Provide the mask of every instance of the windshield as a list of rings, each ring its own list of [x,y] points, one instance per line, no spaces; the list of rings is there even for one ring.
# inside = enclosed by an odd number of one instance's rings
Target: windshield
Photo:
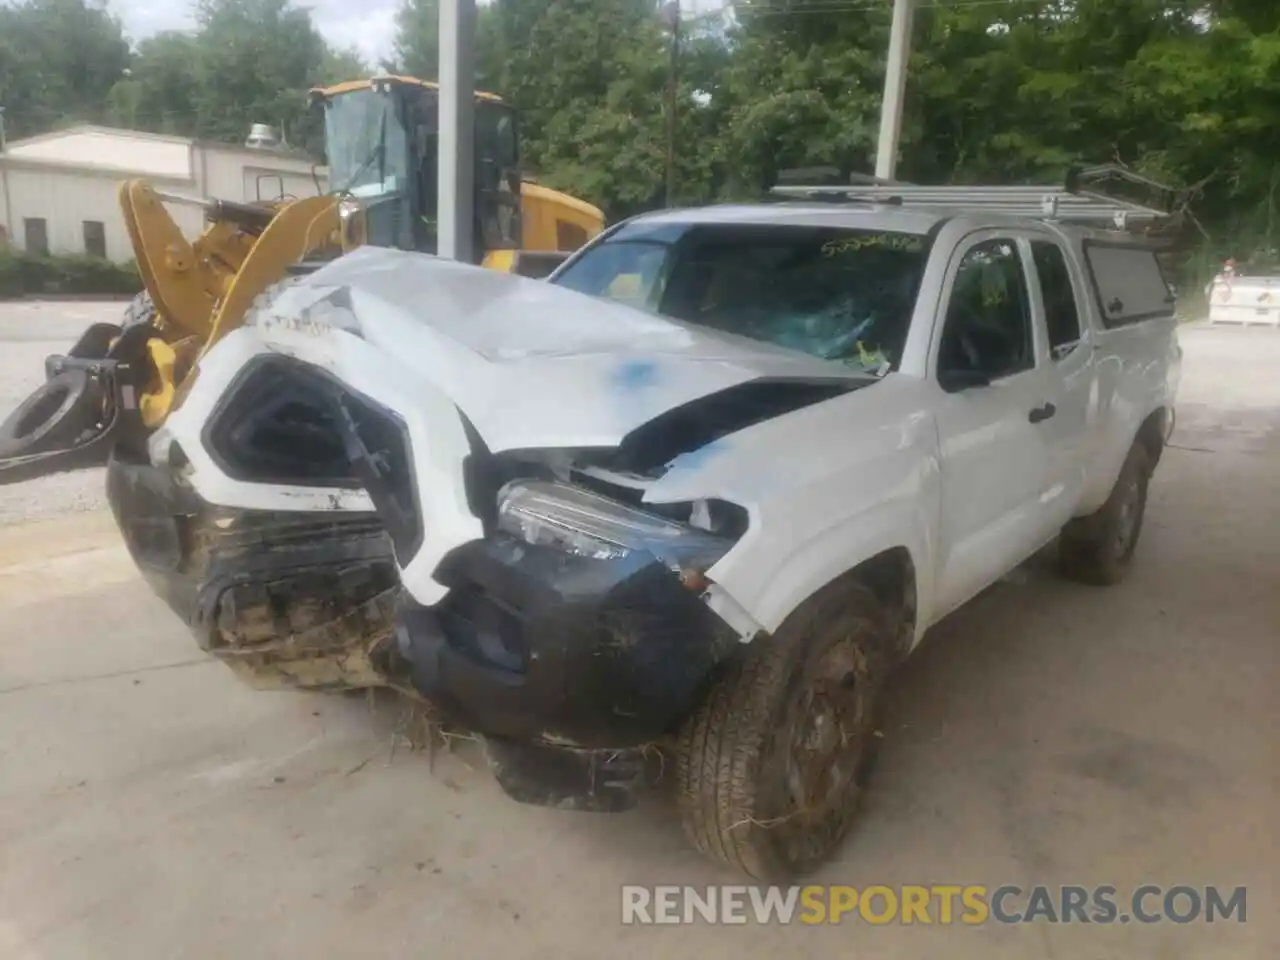
[[[363,89],[335,95],[326,103],[326,150],[331,190],[336,193],[349,193],[358,197],[374,197],[404,190],[407,184],[408,153],[405,129],[397,114],[393,96],[368,89]]]
[[[928,251],[925,237],[916,234],[774,224],[644,225],[643,220],[590,249],[555,278],[556,284],[691,323],[761,340],[880,374],[899,363]]]

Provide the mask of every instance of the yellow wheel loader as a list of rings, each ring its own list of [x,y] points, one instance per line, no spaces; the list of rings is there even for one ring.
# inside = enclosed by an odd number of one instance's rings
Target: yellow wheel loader
[[[365,243],[433,254],[437,248],[439,101],[437,84],[408,77],[383,76],[311,90],[312,107],[323,111],[329,187],[324,195],[286,201],[245,203],[165,194],[141,180],[126,181],[119,189],[119,201],[145,290],[129,307],[121,324],[96,324],[64,355],[47,358],[45,383],[0,425],[0,485],[103,463],[122,433],[146,433],[161,424],[179,397],[200,353],[240,324],[257,297],[281,281]],[[473,247],[469,261],[500,271],[545,277],[566,255],[603,230],[604,216],[598,208],[522,177],[518,112],[494,94],[476,94]],[[205,209],[206,227],[198,239],[187,240],[165,207],[171,203],[197,203]]]

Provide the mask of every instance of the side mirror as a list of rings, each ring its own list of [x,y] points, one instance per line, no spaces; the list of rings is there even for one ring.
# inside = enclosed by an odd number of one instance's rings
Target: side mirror
[[[938,376],[939,385],[947,392],[952,393],[974,388],[989,386],[992,378],[987,374],[981,371],[970,369],[959,370],[939,371]]]

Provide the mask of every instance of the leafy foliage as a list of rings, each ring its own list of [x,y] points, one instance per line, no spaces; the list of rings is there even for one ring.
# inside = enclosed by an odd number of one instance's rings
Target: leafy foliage
[[[20,0],[15,4],[0,4],[0,104],[6,108],[5,121],[11,137],[44,130],[70,117],[87,120],[102,120],[107,112],[103,94],[129,66],[130,52],[117,19],[107,12],[105,0]]]
[[[40,256],[0,250],[0,299],[28,296],[67,295],[97,296],[112,295],[130,295],[142,291],[142,282],[134,264],[120,265],[104,259],[86,256]]]
[[[1280,247],[1280,167],[1271,159],[1280,133],[1280,5],[1273,0],[1009,0],[979,3],[938,1],[916,12],[900,176],[921,182],[1032,182],[1058,179],[1072,163],[1120,162],[1175,186],[1198,188],[1196,212],[1207,230],[1206,257],[1242,257]],[[199,0],[196,32],[155,36],[131,50],[102,0],[0,0],[0,93],[11,138],[75,119],[106,121],[166,132],[239,140],[254,121],[284,124],[293,143],[319,143],[303,96],[309,85],[368,73],[355,55],[327,47],[297,0]],[[732,15],[685,16],[681,24],[675,150],[679,203],[755,197],[782,168],[823,164],[851,173],[872,170],[890,15],[889,0],[736,0]],[[477,86],[501,94],[522,109],[525,163],[540,179],[599,204],[615,219],[663,202],[672,37],[659,0],[491,0],[477,9]],[[437,75],[438,0],[402,0],[392,61],[378,66],[429,78]]]

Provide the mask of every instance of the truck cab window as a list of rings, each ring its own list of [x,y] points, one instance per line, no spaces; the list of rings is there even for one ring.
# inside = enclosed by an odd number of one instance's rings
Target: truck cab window
[[[1032,243],[1033,258],[1042,293],[1051,355],[1058,359],[1071,352],[1072,348],[1079,343],[1081,336],[1080,317],[1068,265],[1062,249],[1056,243],[1037,241]]]
[[[966,252],[956,275],[943,328],[938,365],[939,379],[943,384],[977,385],[1030,369],[1034,366],[1033,338],[1026,277],[1018,247],[1012,239],[998,239],[977,244]]]
[[[695,224],[655,228],[642,222],[589,249],[557,276],[555,283],[583,292],[635,304],[680,321],[785,347],[880,376],[900,361],[928,253],[927,238],[915,233],[782,223]]]

